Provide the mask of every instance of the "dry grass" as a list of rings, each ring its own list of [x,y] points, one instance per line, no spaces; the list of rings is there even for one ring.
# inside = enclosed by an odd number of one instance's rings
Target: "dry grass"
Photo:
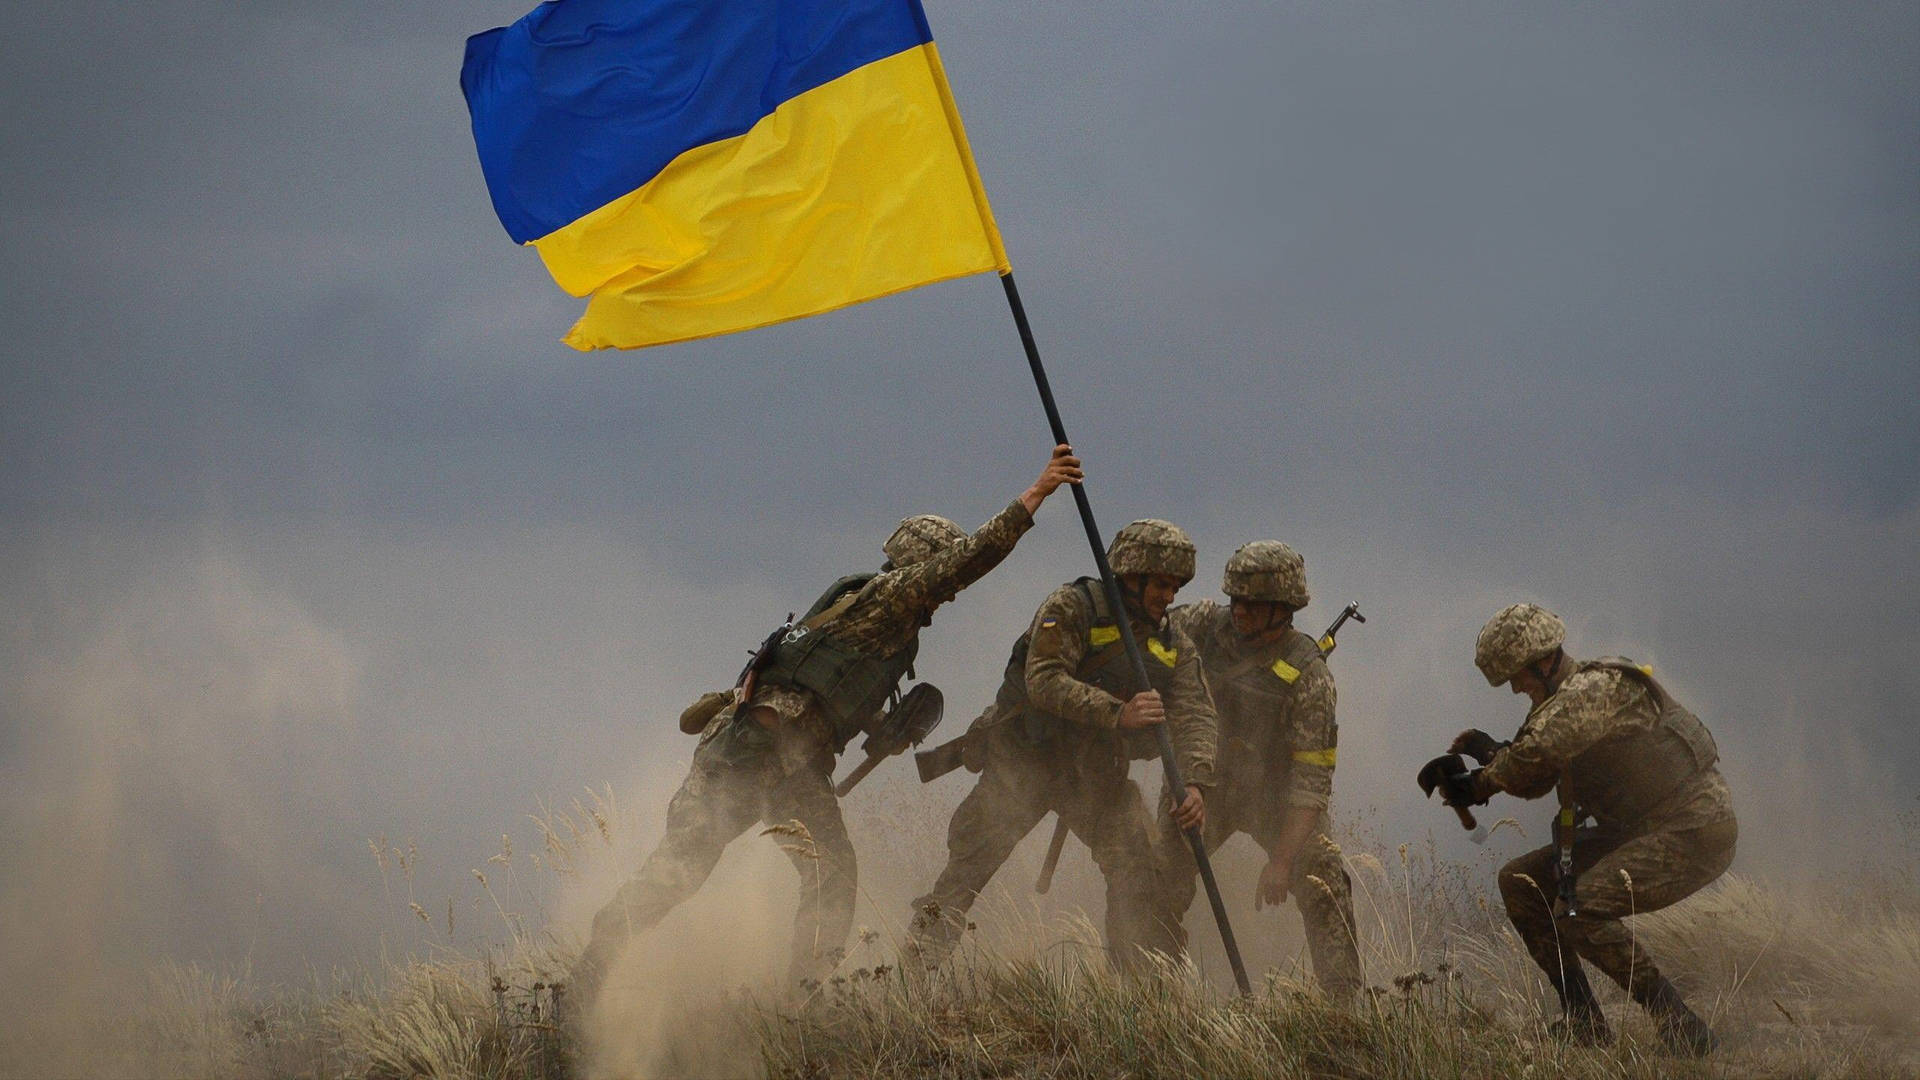
[[[970,939],[949,971],[912,982],[891,964],[893,941],[868,930],[836,976],[800,997],[714,987],[654,1002],[643,1053],[630,1041],[579,1038],[585,1023],[555,1023],[572,948],[526,931],[545,920],[511,910],[514,852],[508,840],[475,876],[482,906],[492,908],[505,940],[482,953],[454,949],[434,916],[407,917],[426,941],[423,952],[356,981],[333,975],[297,992],[263,992],[243,976],[164,964],[120,1000],[100,1003],[81,1040],[18,1027],[0,1034],[0,1076],[485,1078],[544,1080],[567,1076],[955,1077],[1868,1077],[1920,1075],[1920,885],[1911,874],[1857,882],[1853,895],[1824,903],[1800,902],[1750,879],[1732,875],[1685,903],[1629,923],[1722,1035],[1724,1048],[1705,1063],[1664,1057],[1648,1022],[1609,985],[1600,988],[1621,1040],[1605,1049],[1568,1048],[1546,1035],[1551,998],[1477,875],[1406,846],[1346,852],[1371,992],[1352,1008],[1335,1008],[1291,976],[1271,975],[1250,1000],[1221,993],[1189,965],[1166,965],[1154,979],[1119,979],[1109,971],[1085,916],[1030,917],[1018,951],[996,952]],[[617,817],[601,798],[540,817],[539,871],[565,877],[612,848]],[[398,869],[406,884],[388,894],[397,910],[424,913],[407,871],[417,852],[374,842],[382,874]]]

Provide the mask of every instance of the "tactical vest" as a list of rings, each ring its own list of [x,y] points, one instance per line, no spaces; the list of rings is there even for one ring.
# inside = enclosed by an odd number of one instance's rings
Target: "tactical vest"
[[[1254,655],[1227,661],[1224,647],[1203,650],[1201,659],[1219,718],[1223,749],[1219,761],[1223,774],[1263,784],[1284,773],[1294,760],[1332,766],[1333,748],[1315,748],[1290,754],[1285,721],[1289,716],[1295,685],[1309,664],[1324,656],[1316,640],[1295,629],[1283,640],[1277,659],[1267,660],[1268,650],[1262,648]],[[1230,625],[1220,634],[1232,634]]]
[[[885,660],[868,656],[834,636],[831,625],[864,594],[878,574],[866,573],[843,577],[830,586],[786,635],[776,643],[773,655],[757,676],[762,683],[810,690],[819,700],[832,727],[836,754],[854,737],[864,731],[910,671],[918,649],[917,630],[910,635],[907,646]]]
[[[1072,583],[1092,613],[1087,639],[1087,649],[1072,677],[1106,691],[1125,701],[1139,691],[1134,670],[1122,642],[1120,629],[1098,579],[1083,577]],[[1043,712],[1032,705],[1027,692],[1026,669],[1031,640],[1031,628],[1015,641],[996,700],[996,712],[1014,723],[1026,742],[1037,744],[1093,733],[1084,725]],[[1144,654],[1150,687],[1165,696],[1170,693],[1179,651],[1163,642],[1157,634],[1151,634],[1139,642]]]
[[[1652,729],[1601,741],[1571,761],[1565,779],[1575,804],[1602,824],[1630,824],[1645,818],[1689,781],[1714,766],[1718,759],[1717,745],[1701,721],[1676,700],[1651,674],[1651,669],[1617,656],[1579,663],[1574,672],[1602,669],[1617,670],[1649,691],[1660,718]]]

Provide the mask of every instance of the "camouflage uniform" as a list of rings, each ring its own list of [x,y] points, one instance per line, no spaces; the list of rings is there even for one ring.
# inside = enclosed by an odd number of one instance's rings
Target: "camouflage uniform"
[[[1334,682],[1315,639],[1294,629],[1272,644],[1249,644],[1236,634],[1229,609],[1209,600],[1173,609],[1171,622],[1195,643],[1219,719],[1219,746],[1215,767],[1218,784],[1209,795],[1203,835],[1210,854],[1236,833],[1245,832],[1269,853],[1279,839],[1281,822],[1290,807],[1305,807],[1320,813],[1319,823],[1293,861],[1288,891],[1300,907],[1315,972],[1330,995],[1343,998],[1359,990],[1361,975],[1353,928],[1351,886],[1338,847],[1329,839],[1327,817],[1337,743]],[[1187,840],[1171,816],[1171,801],[1163,790],[1156,843],[1161,857],[1161,913],[1169,951],[1186,949],[1187,935],[1182,922],[1196,894],[1197,872]]]
[[[636,873],[594,918],[591,938],[575,978],[591,987],[630,936],[650,929],[705,882],[727,844],[756,823],[800,822],[808,835],[782,838],[801,876],[801,901],[794,928],[791,976],[796,979],[822,976],[834,966],[849,934],[856,895],[855,860],[830,776],[845,739],[814,692],[796,687],[761,684],[746,708],[725,710],[706,723],[687,778],[669,804],[664,838]],[[881,572],[826,629],[836,640],[870,657],[895,657],[916,645],[918,633],[936,608],[1000,563],[1032,524],[1031,514],[1017,500],[972,535],[934,550],[922,561]],[[752,718],[764,706],[773,713],[770,727]]]
[[[1156,872],[1149,821],[1139,788],[1128,776],[1128,760],[1158,757],[1157,742],[1149,730],[1123,733],[1116,728],[1125,692],[1117,693],[1087,680],[1098,670],[1111,671],[1125,662],[1116,627],[1099,625],[1093,593],[1101,583],[1086,579],[1056,589],[1038,609],[1030,628],[1022,677],[1025,699],[1005,685],[995,706],[976,723],[969,750],[981,766],[981,778],[953,815],[948,832],[949,859],[930,892],[915,901],[907,953],[927,969],[941,964],[956,946],[970,906],[1018,844],[1050,810],[1088,846],[1106,881],[1105,931],[1110,953],[1121,967],[1131,967],[1152,936]],[[1216,723],[1191,641],[1170,623],[1154,627],[1128,614],[1167,713],[1168,731],[1188,784],[1210,787]]]
[[[1531,712],[1513,743],[1498,752],[1474,782],[1481,797],[1502,790],[1528,799],[1544,796],[1566,777],[1581,810],[1592,814],[1597,824],[1574,831],[1576,916],[1554,918],[1557,845],[1548,845],[1512,860],[1499,873],[1499,886],[1509,915],[1535,960],[1558,986],[1564,966],[1561,946],[1591,962],[1640,1001],[1662,980],[1658,968],[1621,920],[1631,915],[1664,908],[1701,889],[1725,871],[1734,857],[1738,829],[1728,787],[1713,761],[1710,736],[1701,752],[1658,753],[1669,699],[1660,684],[1623,661],[1599,661],[1576,665],[1555,693]],[[1617,790],[1630,782],[1656,792],[1651,800],[1631,800],[1615,808]]]

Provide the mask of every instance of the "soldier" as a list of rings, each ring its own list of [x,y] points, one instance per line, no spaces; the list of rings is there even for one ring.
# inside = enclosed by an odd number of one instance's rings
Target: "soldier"
[[[911,667],[921,630],[935,609],[999,564],[1033,523],[1032,514],[1060,484],[1081,482],[1081,462],[1060,444],[1035,484],[970,537],[944,517],[921,515],[905,519],[883,546],[887,561],[879,572],[837,581],[804,620],[773,644],[765,663],[740,692],[746,702],[717,712],[704,725],[688,776],[669,804],[664,838],[640,868],[593,920],[590,940],[573,975],[576,994],[590,996],[631,934],[648,930],[704,883],[726,845],[754,824],[798,821],[806,832],[785,843],[803,883],[792,945],[791,979],[817,978],[832,969],[849,933],[856,894],[855,859],[831,782],[836,756],[875,716]]]
[[[1132,970],[1151,935],[1155,873],[1149,822],[1139,788],[1128,776],[1129,759],[1159,756],[1149,728],[1167,722],[1188,786],[1175,817],[1194,827],[1205,821],[1203,790],[1210,785],[1216,723],[1191,642],[1165,619],[1173,598],[1194,573],[1194,547],[1183,531],[1168,523],[1151,519],[1132,522],[1118,533],[1107,551],[1136,639],[1144,651],[1150,687],[1139,689],[1104,589],[1098,579],[1082,578],[1054,590],[1015,645],[996,702],[964,736],[969,765],[983,775],[951,819],[948,836],[949,860],[930,892],[915,901],[906,952],[909,962],[926,971],[945,961],[957,943],[969,908],[1017,844],[1052,810],[1089,848],[1106,881],[1105,930],[1110,953],[1119,967]]]
[[[1250,835],[1269,856],[1255,889],[1254,907],[1281,905],[1290,894],[1299,905],[1316,976],[1329,996],[1344,1002],[1360,989],[1361,972],[1353,929],[1351,886],[1338,848],[1329,838],[1328,809],[1336,758],[1335,687],[1318,641],[1293,626],[1293,615],[1309,602],[1302,557],[1285,543],[1265,539],[1241,546],[1226,563],[1223,587],[1228,606],[1205,600],[1173,609],[1171,622],[1195,643],[1219,719],[1219,747],[1203,837],[1210,853],[1239,831]],[[1157,844],[1161,859],[1161,920],[1169,951],[1184,951],[1188,940],[1182,921],[1195,896],[1197,869],[1163,792]]]
[[[1499,885],[1510,919],[1561,998],[1565,1017],[1555,1028],[1581,1043],[1605,1042],[1611,1034],[1579,961],[1592,961],[1656,1019],[1662,1039],[1674,1052],[1703,1055],[1713,1050],[1716,1039],[1621,921],[1629,915],[1664,908],[1698,891],[1721,874],[1733,859],[1738,830],[1728,787],[1717,768],[1717,748],[1706,728],[1651,675],[1651,669],[1617,657],[1577,662],[1564,653],[1565,624],[1551,612],[1525,602],[1501,610],[1479,633],[1475,663],[1494,687],[1506,682],[1533,705],[1512,743],[1497,743],[1478,729],[1460,733],[1452,750],[1480,758],[1485,767],[1461,773],[1444,784],[1450,805],[1480,805],[1498,791],[1535,799],[1557,789],[1563,810],[1557,840],[1571,839],[1571,888],[1563,891],[1558,869],[1563,849],[1559,843],[1522,855],[1501,869]],[[1595,826],[1571,829],[1590,815]]]

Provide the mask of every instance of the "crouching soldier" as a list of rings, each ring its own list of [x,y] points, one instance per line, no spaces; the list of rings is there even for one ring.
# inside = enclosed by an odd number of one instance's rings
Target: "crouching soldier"
[[[1050,594],[1014,646],[995,705],[963,737],[967,756],[982,776],[951,819],[948,836],[949,859],[929,893],[915,900],[905,961],[925,971],[943,963],[957,944],[969,908],[1018,844],[1050,810],[1089,847],[1106,883],[1105,929],[1109,955],[1121,970],[1135,969],[1153,936],[1156,878],[1150,824],[1139,788],[1128,776],[1129,760],[1159,756],[1150,728],[1166,722],[1188,787],[1175,814],[1192,827],[1204,822],[1203,789],[1210,785],[1216,721],[1190,641],[1165,618],[1177,590],[1194,575],[1194,547],[1181,529],[1152,519],[1133,522],[1118,532],[1107,553],[1126,609],[1112,612],[1100,580],[1081,577]],[[1138,689],[1117,621],[1128,618],[1148,668],[1150,688]]]
[[[1216,786],[1210,794],[1203,838],[1210,853],[1236,833],[1247,833],[1269,856],[1255,889],[1255,907],[1280,905],[1291,895],[1301,911],[1315,974],[1329,997],[1348,1001],[1360,987],[1361,972],[1353,929],[1351,886],[1338,849],[1329,837],[1328,808],[1336,759],[1335,686],[1318,641],[1293,627],[1294,614],[1309,602],[1302,557],[1286,544],[1266,539],[1241,546],[1226,563],[1223,587],[1228,606],[1205,600],[1173,609],[1171,622],[1195,643],[1220,724],[1215,766]],[[1161,928],[1172,951],[1184,951],[1188,940],[1182,921],[1195,896],[1197,869],[1164,794],[1156,841],[1161,860]]]
[[[719,711],[705,723],[688,775],[668,806],[665,835],[637,872],[593,919],[590,940],[572,976],[577,1000],[588,1002],[629,936],[649,930],[705,882],[726,845],[756,823],[799,822],[807,834],[785,843],[801,875],[801,901],[794,928],[790,978],[818,978],[831,969],[847,942],[856,896],[855,859],[831,780],[835,759],[851,738],[869,726],[912,665],[921,631],[936,609],[1001,562],[1033,523],[1032,514],[1059,485],[1082,480],[1080,462],[1061,444],[1033,486],[970,537],[945,518],[926,514],[906,519],[882,547],[887,559],[879,572],[839,580],[805,618],[767,646],[739,693],[744,701]]]
[[[1663,1040],[1676,1052],[1701,1055],[1712,1051],[1716,1039],[1621,921],[1629,915],[1664,908],[1698,891],[1726,871],[1734,856],[1738,830],[1728,787],[1717,768],[1717,748],[1706,728],[1644,667],[1619,657],[1577,662],[1564,652],[1564,622],[1550,611],[1523,602],[1500,611],[1480,632],[1474,660],[1491,685],[1508,684],[1533,705],[1512,743],[1498,743],[1481,731],[1462,732],[1452,750],[1478,757],[1485,767],[1449,777],[1446,792],[1451,805],[1481,804],[1498,791],[1535,799],[1557,790],[1556,842],[1508,862],[1498,877],[1508,916],[1560,997],[1566,1017],[1557,1028],[1580,1042],[1604,1042],[1612,1037],[1579,961],[1591,961],[1655,1017]],[[1590,816],[1593,827],[1575,827]]]

